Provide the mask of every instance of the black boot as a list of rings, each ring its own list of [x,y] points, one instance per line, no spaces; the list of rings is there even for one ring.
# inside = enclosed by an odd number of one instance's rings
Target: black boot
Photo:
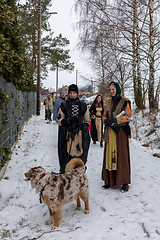
[[[103,147],[103,142],[100,142],[100,147]]]
[[[109,189],[111,187],[108,185],[103,185],[102,188],[105,189]]]
[[[96,141],[94,139],[93,144],[96,144]]]
[[[129,185],[128,184],[124,184],[121,188],[121,192],[128,192],[129,188]]]

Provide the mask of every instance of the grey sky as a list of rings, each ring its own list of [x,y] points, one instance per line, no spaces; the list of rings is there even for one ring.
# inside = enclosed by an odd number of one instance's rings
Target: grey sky
[[[66,71],[60,72],[59,73],[59,88],[63,85],[67,84],[75,83],[76,75],[76,70],[78,70],[78,85],[80,86],[84,85],[84,80],[79,76],[82,75],[90,79],[92,76],[92,71],[89,65],[83,56],[76,49],[75,51],[75,47],[78,41],[78,31],[74,31],[73,28],[74,23],[78,20],[75,15],[73,10],[71,15],[71,8],[73,7],[74,1],[75,0],[53,0],[52,3],[52,7],[50,8],[50,12],[55,12],[59,13],[55,15],[53,14],[50,18],[50,22],[51,28],[54,33],[54,37],[59,35],[61,33],[63,37],[66,37],[69,41],[70,39],[70,45],[67,47],[70,49],[71,61],[75,63],[75,68],[74,72],[70,73]],[[50,72],[48,77],[46,81],[43,81],[43,86],[47,87],[45,88],[52,87],[55,89],[56,76],[56,72]]]
[[[52,0],[52,6],[51,6],[49,11],[52,12],[57,12],[58,14],[52,14],[49,20],[51,28],[54,33],[53,37],[57,36],[61,33],[63,37],[66,37],[69,41],[70,39],[70,44],[68,47],[70,50],[71,62],[74,62],[75,67],[74,72],[70,73],[66,71],[59,71],[59,83],[58,85],[59,89],[63,85],[68,85],[72,83],[76,83],[76,70],[78,70],[78,86],[83,86],[85,83],[83,79],[83,78],[79,76],[82,75],[89,79],[93,76],[93,74],[88,62],[87,61],[84,57],[79,51],[75,50],[76,45],[78,42],[78,31],[74,31],[73,28],[74,24],[78,21],[78,19],[74,13],[74,11],[73,10],[71,15],[71,8],[73,7],[74,1],[75,0]],[[55,89],[56,89],[56,72],[50,71],[47,80],[43,80],[43,87],[49,88],[51,87]],[[26,2],[26,0],[20,0],[21,5],[22,4]]]

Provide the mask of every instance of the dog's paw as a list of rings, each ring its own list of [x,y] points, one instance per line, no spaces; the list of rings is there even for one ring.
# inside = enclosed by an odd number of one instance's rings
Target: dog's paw
[[[76,210],[81,210],[81,207],[76,207]]]
[[[49,225],[53,223],[53,221],[54,220],[50,219],[45,221],[45,225]]]
[[[51,229],[52,230],[54,230],[58,228],[58,227],[53,225]]]
[[[89,214],[90,211],[89,210],[85,210],[84,212],[85,214]]]

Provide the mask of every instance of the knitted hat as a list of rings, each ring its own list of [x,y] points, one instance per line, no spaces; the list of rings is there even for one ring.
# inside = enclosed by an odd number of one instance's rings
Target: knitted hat
[[[61,89],[60,94],[65,93],[65,92],[66,91],[62,90]]]
[[[78,86],[75,84],[71,84],[68,89],[68,93],[74,91],[72,92],[76,92],[78,95]]]
[[[121,92],[120,86],[118,82],[116,82],[112,81],[109,85],[110,86],[112,84],[114,84],[116,88],[116,95],[120,94]]]
[[[82,99],[86,99],[86,97],[85,93],[83,93],[82,98]]]

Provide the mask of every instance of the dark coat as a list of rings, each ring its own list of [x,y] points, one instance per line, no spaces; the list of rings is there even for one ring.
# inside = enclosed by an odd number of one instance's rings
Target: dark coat
[[[57,119],[58,112],[61,105],[61,103],[65,101],[66,100],[60,97],[59,98],[55,100],[54,104],[53,113],[53,121],[56,121]]]
[[[98,141],[97,135],[97,131],[95,123],[95,119],[92,118],[93,115],[96,116],[96,111],[97,101],[97,97],[100,95],[98,95],[91,106],[89,110],[90,111],[91,119],[91,137],[93,141]],[[102,107],[101,116],[101,134],[103,131],[103,124],[102,119],[104,111],[103,101],[101,99],[101,103],[100,101]]]
[[[88,127],[90,120],[89,112],[85,103],[78,98],[74,100],[68,99],[64,102],[61,105],[61,107],[59,111],[57,119],[58,119],[58,124],[60,125],[59,129],[58,140],[58,151],[60,167],[60,172],[63,173],[65,172],[65,168],[67,163],[74,157],[67,153],[67,141],[66,136],[67,138],[67,132],[76,133],[80,130],[82,131],[82,146],[83,152],[79,157],[85,164],[87,160],[87,159],[90,142],[90,138],[88,130]],[[76,111],[76,113],[78,118],[78,122],[76,126],[71,123],[69,123],[64,125],[61,123],[65,122],[63,120],[71,119],[75,113]],[[75,112],[74,111],[75,108]]]
[[[115,186],[119,187],[124,184],[130,183],[130,171],[131,173],[130,166],[130,158],[129,145],[129,141],[128,137],[130,134],[130,128],[127,122],[125,125],[121,124],[115,124],[115,126],[111,128],[115,131],[116,135],[117,155],[117,170],[109,171],[106,168],[106,146],[108,142],[105,143],[104,152],[103,164],[102,173],[102,179],[105,183],[105,185],[110,185],[108,186],[113,187]],[[113,118],[114,113],[116,110],[116,108],[121,99],[121,96],[116,96],[110,107],[108,104],[106,108],[110,109],[111,113],[110,115],[108,109],[105,113],[105,117],[108,118],[111,114],[111,118]],[[126,98],[125,101],[121,108],[120,110],[119,108],[119,113],[126,109],[127,105],[127,101],[130,105],[130,102]]]

